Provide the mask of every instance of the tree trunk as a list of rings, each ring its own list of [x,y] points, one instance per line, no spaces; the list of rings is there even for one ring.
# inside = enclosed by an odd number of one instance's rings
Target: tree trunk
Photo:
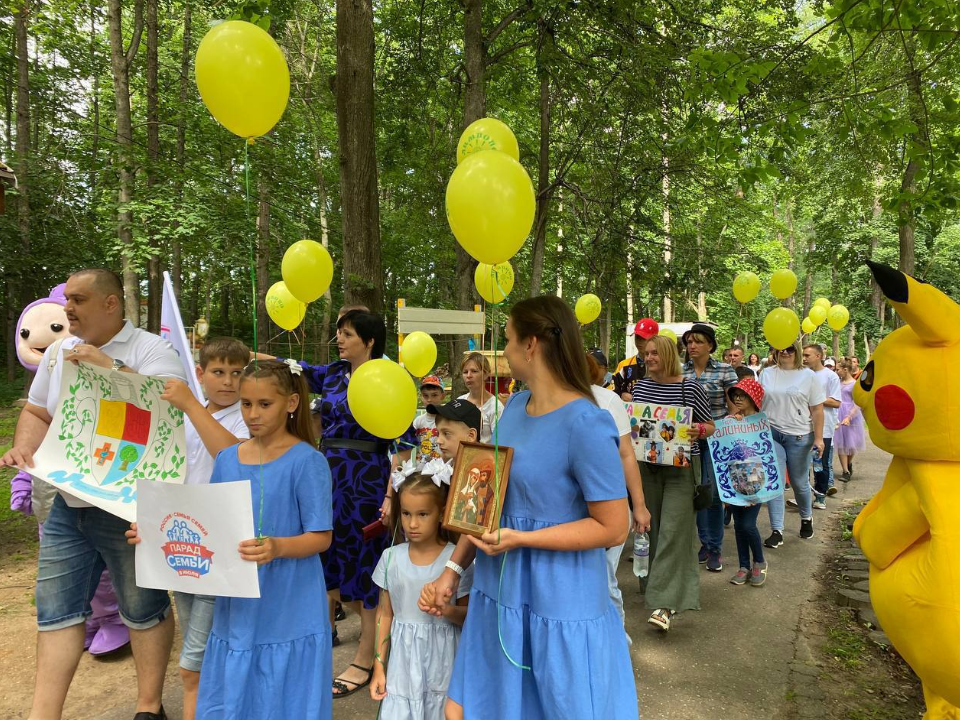
[[[262,176],[258,182],[259,209],[257,222],[258,240],[256,263],[256,285],[257,321],[255,331],[255,350],[269,352],[268,342],[270,338],[270,324],[265,303],[266,292],[269,287],[270,223],[270,212],[269,195],[265,179]]]
[[[915,234],[916,224],[915,201],[916,187],[915,178],[920,166],[919,160],[911,157],[903,174],[900,191],[902,198],[898,206],[899,244],[899,270],[910,275],[915,275]],[[907,76],[908,100],[910,118],[918,129],[908,140],[913,144],[925,149],[928,144],[928,138],[922,91],[922,79],[919,71],[915,66],[909,43],[905,42],[904,46],[911,68]]]
[[[90,71],[92,83],[91,114],[91,130],[92,134],[91,147],[91,159],[88,179],[90,204],[89,209],[91,216],[95,214],[96,191],[98,184],[99,158],[100,120],[100,74],[97,62],[97,38],[96,15],[98,5],[97,0],[90,0],[90,42],[89,53]]]
[[[157,0],[146,0],[147,57],[146,78],[146,99],[147,121],[146,130],[148,159],[146,177],[147,194],[152,200],[157,181],[160,143],[159,138],[158,41]],[[147,331],[153,333],[160,333],[162,293],[160,254],[153,221],[148,219],[146,230],[148,245],[151,252],[148,262],[148,300]]]
[[[549,203],[550,143],[551,114],[550,99],[550,79],[547,69],[543,66],[542,57],[543,44],[548,41],[549,35],[546,30],[546,23],[542,18],[538,24],[539,42],[537,56],[537,64],[540,77],[540,142],[539,149],[538,190],[536,200],[536,214],[534,228],[534,239],[531,255],[531,278],[530,297],[540,295],[545,251],[547,212]]]
[[[317,189],[317,197],[321,234],[321,245],[329,251],[329,236],[326,213],[327,195],[322,168],[322,160],[319,145],[315,136],[314,149],[315,170]],[[326,365],[329,361],[329,346],[328,341],[330,337],[332,316],[332,294],[329,287],[323,295],[324,305],[322,314],[320,336],[319,340],[320,346],[319,362]]]
[[[787,233],[789,261],[788,267],[792,272],[795,268],[795,231],[792,210],[792,199],[788,198],[785,204],[784,211],[784,218],[787,225]],[[795,295],[791,295],[783,300],[783,306],[789,308],[793,308],[795,304]]]
[[[669,158],[664,157],[662,161],[664,172],[662,180],[662,197],[663,205],[662,214],[664,245],[664,278],[666,285],[663,298],[663,322],[670,323],[674,321],[673,303],[670,294],[671,289],[670,280],[670,265],[672,254],[671,219],[669,202],[670,198]]]
[[[185,169],[185,145],[188,108],[188,95],[190,84],[190,65],[192,54],[192,9],[189,1],[183,5],[183,29],[178,114],[175,157],[177,172],[176,196],[182,201],[184,193]],[[182,290],[182,250],[179,236],[175,231],[171,244],[171,259],[170,270],[174,292],[179,303]]]
[[[815,250],[815,234],[811,233],[808,244],[805,262],[806,268],[806,276],[805,280],[803,310],[805,316],[809,314],[812,301],[812,294],[814,278],[813,264],[813,260],[812,256]]]
[[[839,345],[839,336],[838,332],[834,331],[832,333],[832,341],[833,354],[835,358],[839,358],[840,354]],[[834,256],[831,273],[831,288],[837,288],[838,276],[836,262],[836,257]]]
[[[374,108],[374,37],[372,0],[338,0],[336,10],[337,50],[336,106],[338,131],[342,217],[344,296],[347,303],[364,304],[377,314],[384,312],[384,293],[379,222],[378,185],[375,147]]]
[[[129,205],[133,201],[135,175],[129,81],[129,68],[138,49],[143,25],[143,0],[136,0],[135,11],[135,26],[130,46],[126,51],[123,44],[121,0],[108,0],[108,20],[111,51],[111,63],[116,107],[117,159],[119,180],[118,201],[118,236],[121,248],[121,265],[124,290],[124,314],[135,326],[139,326],[139,293],[133,233],[133,215]]]
[[[857,355],[855,346],[856,338],[856,326],[855,322],[851,320],[848,325],[847,346],[847,353],[848,357],[855,356]],[[869,354],[869,349],[866,350]]]

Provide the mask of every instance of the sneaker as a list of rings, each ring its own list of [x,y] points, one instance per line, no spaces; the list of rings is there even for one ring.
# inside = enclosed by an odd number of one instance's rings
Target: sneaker
[[[740,586],[746,584],[748,578],[750,574],[750,571],[744,568],[740,568],[736,574],[730,580],[731,584]]]
[[[843,471],[839,479],[843,482],[849,482],[851,478],[851,473],[848,471]]]
[[[790,498],[786,500],[786,505],[792,508],[798,509],[799,507],[798,503],[794,498]]]
[[[782,532],[777,530],[773,530],[770,536],[764,541],[764,545],[766,548],[775,549],[783,545],[784,541]]]
[[[808,539],[812,538],[814,534],[813,525],[812,519],[805,520],[801,519],[800,537],[803,539]]]
[[[335,602],[335,621],[339,622],[346,619],[346,614],[344,608],[340,602]]]
[[[848,473],[851,479],[854,471],[854,465],[853,467],[852,459],[848,461]]]
[[[767,571],[767,562],[761,563],[754,563],[749,580],[752,587],[759,587],[763,585],[766,579]]]
[[[830,497],[835,496],[838,492],[837,488],[833,486],[832,486],[828,488],[827,492],[827,496]]]
[[[722,560],[720,553],[710,552],[706,563],[706,570],[713,572],[721,572],[723,567]]]
[[[648,620],[648,623],[653,624],[661,630],[665,632],[669,630],[671,622],[672,612],[667,609],[656,609],[651,615]]]
[[[820,510],[826,510],[827,506],[824,499],[816,499],[812,504],[812,508]]]
[[[702,545],[698,553],[698,560],[699,564],[703,564],[707,562],[709,554],[709,552],[706,546]]]

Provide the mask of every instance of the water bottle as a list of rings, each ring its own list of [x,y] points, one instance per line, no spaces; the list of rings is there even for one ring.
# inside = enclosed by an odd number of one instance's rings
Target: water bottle
[[[647,577],[649,568],[649,551],[650,545],[648,536],[646,532],[635,534],[633,553],[633,571],[635,576],[640,577]]]
[[[815,447],[813,451],[813,469],[815,473],[820,473],[824,469],[821,456],[818,450]]]

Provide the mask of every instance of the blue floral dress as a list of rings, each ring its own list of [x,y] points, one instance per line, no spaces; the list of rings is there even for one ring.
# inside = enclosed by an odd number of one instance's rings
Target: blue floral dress
[[[339,360],[328,365],[318,366],[301,363],[311,391],[321,396],[319,405],[324,439],[334,438],[377,442],[384,448],[379,452],[370,452],[340,448],[324,448],[323,452],[330,466],[333,491],[333,541],[329,550],[322,554],[327,589],[339,589],[342,601],[362,601],[365,608],[376,608],[380,591],[371,578],[383,552],[390,543],[389,533],[364,542],[361,529],[379,518],[390,474],[389,443],[367,432],[354,419],[347,402],[347,392],[351,363]],[[411,427],[399,440],[403,450],[416,444],[415,430]]]

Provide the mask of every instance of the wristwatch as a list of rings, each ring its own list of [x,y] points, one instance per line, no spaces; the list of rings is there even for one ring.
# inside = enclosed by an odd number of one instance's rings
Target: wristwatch
[[[113,359],[112,364],[112,369],[115,371],[119,371],[127,365],[120,359]]]

